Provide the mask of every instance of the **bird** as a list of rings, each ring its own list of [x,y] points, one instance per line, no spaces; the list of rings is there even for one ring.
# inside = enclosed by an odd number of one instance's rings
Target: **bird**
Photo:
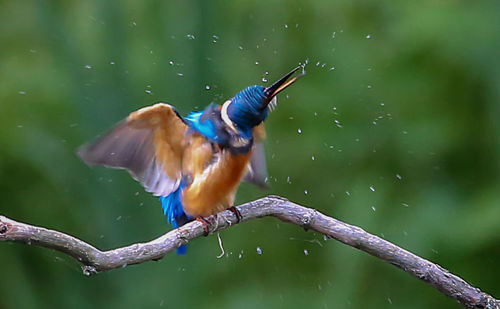
[[[239,222],[241,215],[234,205],[236,192],[240,183],[244,180],[261,188],[267,187],[267,167],[263,143],[266,137],[264,123],[270,110],[276,106],[278,94],[294,83],[297,79],[305,74],[303,67],[299,65],[269,87],[255,85],[247,87],[221,105],[210,103],[204,110],[190,113],[183,118],[171,104],[159,103],[145,107],[131,113],[112,129],[92,142],[82,145],[76,153],[89,166],[101,165],[107,167],[127,170],[134,179],[141,183],[145,190],[159,197],[163,211],[173,228],[177,228],[195,219],[203,223],[205,236],[209,234],[209,222],[205,218],[227,209],[233,211]],[[186,244],[176,249],[178,254],[186,254]],[[301,67],[303,72],[292,77]]]

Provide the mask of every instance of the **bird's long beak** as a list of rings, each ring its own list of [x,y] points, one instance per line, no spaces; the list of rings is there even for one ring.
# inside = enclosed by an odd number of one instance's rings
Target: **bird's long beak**
[[[275,96],[282,91],[292,84],[299,78],[305,75],[305,71],[294,77],[289,80],[288,80],[295,72],[299,70],[303,66],[298,66],[290,72],[277,81],[272,85],[271,86],[264,89],[264,92],[269,101]]]

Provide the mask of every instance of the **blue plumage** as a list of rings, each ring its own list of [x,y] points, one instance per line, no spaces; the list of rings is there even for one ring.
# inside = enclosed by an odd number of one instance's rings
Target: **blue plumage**
[[[237,127],[244,138],[250,137],[252,133],[252,129],[266,119],[268,113],[267,104],[268,100],[264,91],[266,88],[256,85],[248,87],[237,94],[236,94],[227,110],[228,115],[231,120]]]
[[[210,140],[218,143],[219,138],[216,131],[215,132],[215,127],[212,119],[204,119],[202,118],[205,113],[205,111],[201,112],[193,112],[188,115],[185,119],[190,128],[198,132]]]
[[[173,192],[167,196],[160,197],[161,205],[164,213],[167,217],[168,222],[175,228],[178,228],[193,219],[186,215],[183,209],[181,198],[182,191],[185,187],[184,181],[182,181],[176,191]],[[185,254],[188,246],[184,245],[176,249],[178,254]]]

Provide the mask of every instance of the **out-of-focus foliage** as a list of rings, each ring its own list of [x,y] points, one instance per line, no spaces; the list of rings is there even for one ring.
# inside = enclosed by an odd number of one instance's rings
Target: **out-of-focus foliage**
[[[308,61],[306,76],[280,96],[279,108],[269,116],[267,150],[271,189],[266,193],[243,184],[236,201],[245,202],[267,194],[278,194],[361,227],[440,264],[486,291],[499,297],[500,225],[500,60],[500,11],[498,1],[314,1],[3,1],[0,5],[0,163],[1,213],[21,221],[65,231],[105,250],[154,238],[169,230],[157,199],[147,194],[126,172],[86,167],[75,155],[75,149],[138,108],[160,101],[175,105],[183,116],[214,101],[220,103],[250,84],[268,84],[301,62]],[[162,260],[86,278],[72,258],[44,249],[12,244],[0,244],[0,308],[138,308],[175,307],[214,308],[459,308],[454,302],[401,271],[366,254],[310,232],[268,218],[243,224],[221,233],[227,255],[217,260],[220,250],[214,235],[191,243],[186,256],[169,255]]]

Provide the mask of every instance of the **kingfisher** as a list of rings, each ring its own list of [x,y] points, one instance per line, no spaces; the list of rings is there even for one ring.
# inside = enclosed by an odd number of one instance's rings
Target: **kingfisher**
[[[220,105],[211,102],[203,111],[190,113],[183,118],[172,105],[159,103],[139,109],[120,122],[110,131],[90,143],[85,144],[78,149],[78,155],[87,164],[91,166],[97,165],[126,170],[149,192],[159,197],[163,211],[173,228],[177,228],[195,219],[203,223],[205,235],[209,234],[209,222],[205,218],[227,209],[233,211],[239,222],[241,215],[234,205],[236,190],[243,180],[262,188],[266,188],[267,170],[263,143],[266,137],[263,121],[267,118],[270,109],[277,105],[277,95],[305,74],[304,70],[299,74],[292,77],[302,66],[298,66],[269,87],[256,85],[248,87]],[[187,248],[183,245],[177,249],[177,253],[184,254]]]

